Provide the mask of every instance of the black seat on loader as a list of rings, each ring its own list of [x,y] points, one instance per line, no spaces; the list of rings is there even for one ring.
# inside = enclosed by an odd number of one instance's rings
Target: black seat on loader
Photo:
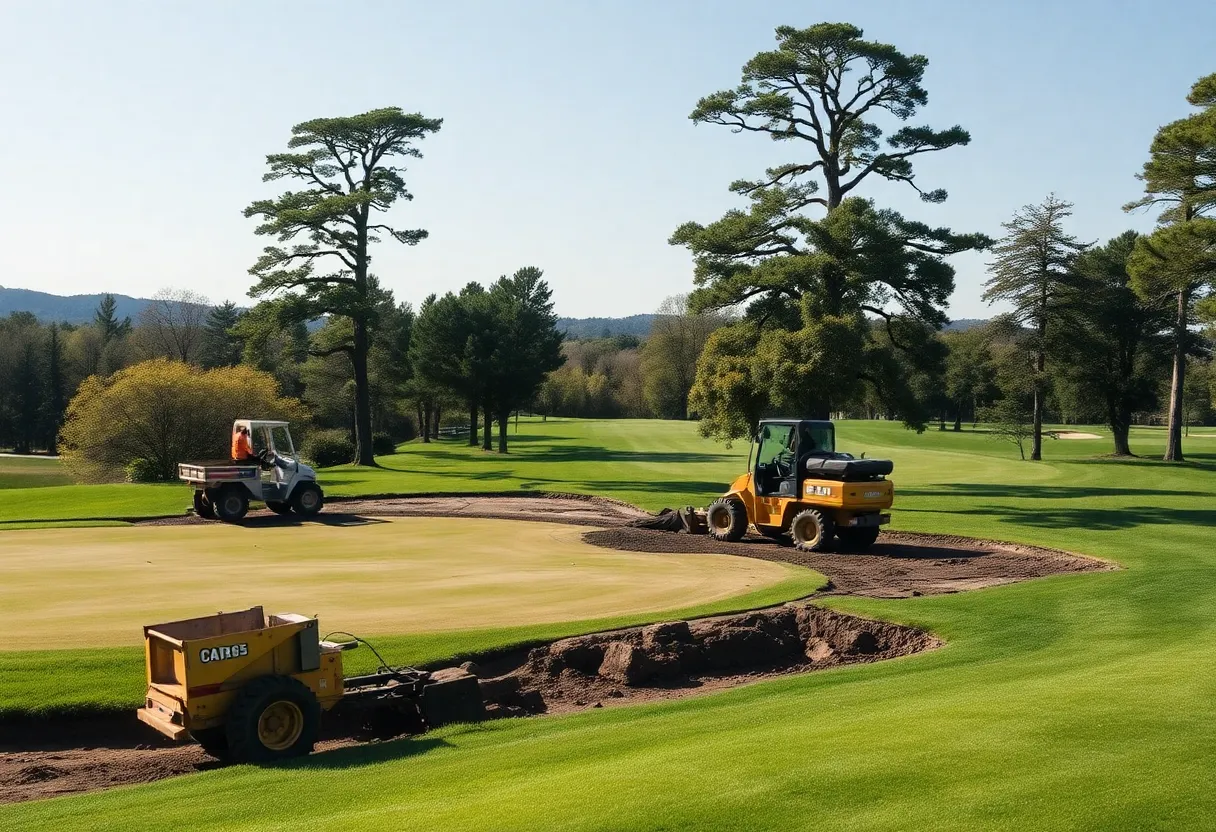
[[[874,459],[853,459],[835,455],[813,455],[806,458],[804,465],[806,474],[813,477],[849,481],[862,481],[888,475],[894,470],[892,460]]]

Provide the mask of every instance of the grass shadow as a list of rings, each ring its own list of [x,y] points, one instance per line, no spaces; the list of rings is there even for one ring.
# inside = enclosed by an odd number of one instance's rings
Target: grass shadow
[[[264,768],[296,770],[318,769],[322,770],[345,769],[378,764],[422,755],[443,747],[450,747],[450,743],[438,738],[421,736],[417,737],[407,737],[375,743],[363,744],[318,752],[308,756],[265,765]]]
[[[1200,497],[1210,496],[1208,492],[1153,489],[1132,487],[1068,486],[1001,484],[950,483],[923,488],[898,488],[899,496],[966,496],[1002,498],[1070,499],[1100,497],[1159,496]]]

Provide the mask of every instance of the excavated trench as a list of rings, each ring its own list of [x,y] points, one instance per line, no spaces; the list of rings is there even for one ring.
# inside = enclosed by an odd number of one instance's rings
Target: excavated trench
[[[857,617],[819,607],[804,600],[770,609],[591,634],[465,658],[461,667],[477,676],[489,718],[529,717],[691,696],[774,677],[899,657],[941,646],[939,639],[915,628]],[[823,594],[846,594],[888,598],[947,593],[1055,574],[1114,569],[1112,564],[1056,550],[964,538],[888,533],[866,554],[807,553],[761,537],[732,544],[654,529],[655,516],[614,501],[564,495],[494,496],[433,496],[343,501],[327,509],[325,522],[343,522],[362,516],[468,516],[537,520],[597,527],[583,534],[587,542],[608,548],[644,552],[724,553],[793,563],[813,568],[830,578]],[[147,782],[224,765],[196,746],[171,744],[123,710],[77,719],[0,723],[0,804]],[[319,753],[369,742],[369,734],[337,719],[324,721]],[[260,513],[250,515],[247,525],[301,522]],[[191,518],[174,518],[155,523],[204,522]]]
[[[778,676],[898,657],[940,646],[938,639],[914,628],[851,616],[802,602],[735,615],[664,623],[573,637],[535,646],[470,657],[460,668],[477,676],[489,719],[553,714],[689,696]],[[134,719],[133,714],[124,711],[83,719],[15,723],[0,727],[0,804],[146,782],[224,765],[205,754],[198,745],[173,745]],[[318,752],[367,742],[374,735],[341,720],[322,720],[325,726]],[[390,733],[376,739],[408,736]]]

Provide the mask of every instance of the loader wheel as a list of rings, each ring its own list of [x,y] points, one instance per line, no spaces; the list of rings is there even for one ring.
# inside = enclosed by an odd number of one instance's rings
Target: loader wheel
[[[706,517],[709,534],[716,540],[730,542],[736,542],[742,539],[748,529],[748,520],[746,510],[742,502],[731,498],[719,498],[710,504],[707,510]]]
[[[291,513],[292,507],[290,503],[286,501],[267,501],[266,504],[267,508],[273,512],[280,515],[286,515]]]
[[[246,490],[240,486],[222,488],[215,497],[212,502],[216,516],[224,522],[237,522],[244,518],[248,511],[249,505],[249,496]]]
[[[837,535],[843,547],[848,551],[860,552],[868,550],[876,541],[880,532],[879,526],[870,527],[839,529]]]
[[[224,727],[191,730],[191,735],[199,744],[207,754],[218,759],[223,759],[227,757],[228,749],[228,738]]]
[[[315,483],[301,483],[292,493],[290,502],[293,509],[302,516],[313,516],[319,513],[323,506],[323,495],[320,487]]]
[[[205,492],[201,490],[195,490],[194,495],[193,502],[196,515],[204,519],[216,519],[214,507],[209,500]]]
[[[795,515],[790,524],[790,530],[791,536],[797,549],[805,551],[823,551],[832,539],[834,531],[832,520],[816,509],[807,509]]]
[[[310,754],[319,735],[320,705],[311,690],[297,679],[284,676],[264,676],[251,681],[243,687],[230,706],[226,728],[228,755],[235,761],[265,762]]]

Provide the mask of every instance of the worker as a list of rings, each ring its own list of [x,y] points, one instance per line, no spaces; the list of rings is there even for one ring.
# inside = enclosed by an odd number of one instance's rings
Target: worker
[[[248,427],[244,425],[239,425],[233,435],[231,450],[232,458],[236,461],[242,461],[253,460],[257,458],[253,451],[252,445],[250,440]]]

